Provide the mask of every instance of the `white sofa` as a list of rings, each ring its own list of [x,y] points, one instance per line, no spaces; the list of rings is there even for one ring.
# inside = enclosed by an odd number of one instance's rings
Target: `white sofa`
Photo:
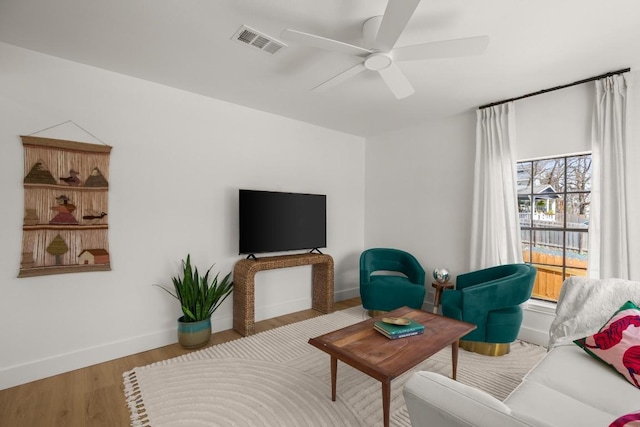
[[[640,304],[640,282],[623,281],[619,279],[593,280],[582,278],[571,278],[565,281],[556,310],[556,316],[551,327],[548,353],[525,377],[520,385],[502,402],[482,391],[460,383],[442,375],[424,371],[414,373],[406,383],[404,389],[405,402],[410,415],[412,427],[461,427],[536,426],[559,427],[606,427],[622,415],[640,411],[640,390],[636,388],[609,366],[593,358],[571,341],[593,334],[598,331],[621,305],[628,300]]]

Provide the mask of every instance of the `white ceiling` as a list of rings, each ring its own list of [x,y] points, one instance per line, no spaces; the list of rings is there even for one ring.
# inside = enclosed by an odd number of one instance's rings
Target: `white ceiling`
[[[403,46],[440,40],[485,35],[491,39],[483,56],[397,63],[416,90],[416,94],[400,100],[395,98],[375,71],[366,71],[326,93],[310,93],[312,88],[358,62],[359,58],[292,44],[272,56],[230,39],[242,24],[278,39],[283,29],[290,28],[357,45],[362,45],[361,26],[368,17],[384,14],[387,0],[0,0],[0,41],[89,65],[353,134],[368,136],[467,111],[481,105],[629,67],[633,70],[640,66],[640,0],[422,0],[396,45]]]

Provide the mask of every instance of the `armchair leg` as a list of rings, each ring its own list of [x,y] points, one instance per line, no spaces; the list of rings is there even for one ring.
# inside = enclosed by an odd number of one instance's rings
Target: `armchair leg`
[[[465,350],[477,353],[482,355],[489,356],[502,356],[510,352],[510,343],[492,343],[460,340],[459,347]]]

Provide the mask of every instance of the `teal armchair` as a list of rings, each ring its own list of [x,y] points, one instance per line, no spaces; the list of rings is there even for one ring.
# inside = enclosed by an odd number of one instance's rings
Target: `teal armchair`
[[[425,271],[415,257],[408,253],[397,249],[381,248],[372,248],[364,251],[360,257],[360,291],[363,307],[370,311],[390,311],[403,306],[407,306],[416,309],[421,309],[424,301],[426,290],[424,285],[425,279]]]
[[[536,268],[526,264],[509,264],[484,269],[457,276],[456,280],[455,289],[444,291],[441,298],[442,315],[475,324],[477,329],[463,337],[460,343],[461,347],[471,351],[489,355],[500,355],[508,353],[510,343],[516,340],[522,323],[523,315],[520,304],[528,300],[531,296],[536,275]]]

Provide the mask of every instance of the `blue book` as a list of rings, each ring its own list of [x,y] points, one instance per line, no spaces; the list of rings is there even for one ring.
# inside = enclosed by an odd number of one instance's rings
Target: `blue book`
[[[374,322],[374,329],[391,339],[395,338],[399,338],[416,335],[424,333],[425,326],[413,320],[409,319],[409,323],[406,325],[400,325],[387,323],[382,321],[378,321]]]

